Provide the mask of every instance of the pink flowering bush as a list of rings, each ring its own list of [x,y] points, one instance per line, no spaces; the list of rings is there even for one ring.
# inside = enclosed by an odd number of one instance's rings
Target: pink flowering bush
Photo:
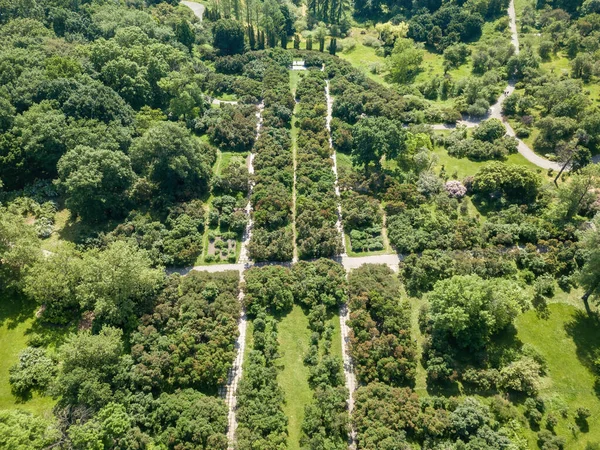
[[[459,181],[455,180],[451,180],[445,183],[445,188],[451,198],[462,198],[466,194],[467,188]]]

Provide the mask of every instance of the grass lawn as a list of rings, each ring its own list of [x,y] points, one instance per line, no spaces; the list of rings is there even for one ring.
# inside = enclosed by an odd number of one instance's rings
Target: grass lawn
[[[278,376],[279,382],[284,391],[286,400],[284,411],[289,420],[288,429],[289,438],[287,448],[292,450],[300,448],[301,427],[304,416],[304,407],[312,401],[312,391],[308,383],[309,368],[305,366],[303,360],[309,348],[311,332],[308,326],[308,318],[300,306],[295,305],[290,313],[281,319],[278,326],[279,349],[282,356],[280,360],[282,368]],[[341,358],[341,336],[339,316],[336,314],[331,316],[330,321],[334,326],[334,330],[331,353]]]
[[[360,69],[370,78],[386,86],[391,86],[385,79],[385,58],[376,54],[376,50],[363,44],[365,36],[370,35],[375,37],[378,35],[374,30],[368,31],[366,35],[361,35],[362,28],[352,28],[351,36],[356,42],[354,49],[346,52],[338,52],[337,56],[350,62],[351,64]],[[380,73],[372,73],[370,69],[373,65],[380,66]]]
[[[600,442],[600,400],[598,396],[598,380],[591,370],[594,361],[600,350],[600,325],[597,319],[588,317],[586,313],[570,305],[560,304],[549,304],[550,316],[547,320],[538,318],[533,310],[517,317],[516,324],[519,339],[524,343],[530,344],[544,356],[548,364],[548,377],[544,379],[540,395],[545,401],[547,410],[554,411],[561,405],[568,407],[568,417],[564,418],[556,412],[552,413],[560,420],[555,432],[567,440],[566,449],[584,449],[587,442]],[[589,429],[575,425],[574,415],[577,407],[587,407],[592,414],[588,420]],[[531,431],[529,438],[531,448],[535,448],[535,435]]]
[[[17,298],[0,297],[0,409],[22,409],[38,415],[50,417],[55,402],[52,398],[35,395],[31,399],[21,403],[12,395],[9,380],[9,368],[17,362],[19,352],[27,347],[27,331],[31,328],[35,310],[35,305]]]
[[[467,158],[456,158],[449,155],[446,149],[440,146],[435,146],[433,151],[438,156],[439,160],[437,166],[439,171],[443,165],[446,174],[452,177],[455,172],[459,179],[473,175],[483,166],[491,161],[472,161]],[[505,163],[524,166],[538,173],[538,167],[526,159],[518,153],[509,155]],[[547,177],[546,171],[542,170],[540,173],[545,177],[543,178],[551,181],[552,177]]]
[[[283,317],[279,323],[278,334],[280,347],[282,370],[279,374],[279,382],[284,391],[286,400],[284,411],[289,420],[288,429],[289,436],[287,449],[300,449],[301,427],[304,415],[304,407],[312,401],[312,391],[309,386],[308,381],[309,369],[304,364],[303,359],[309,348],[311,332],[308,327],[308,319],[301,308],[295,305],[290,313]]]

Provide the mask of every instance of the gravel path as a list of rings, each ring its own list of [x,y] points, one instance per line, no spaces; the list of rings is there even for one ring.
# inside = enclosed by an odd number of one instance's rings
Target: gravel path
[[[228,374],[228,380],[221,392],[228,406],[228,429],[227,433],[228,443],[228,449],[233,450],[235,442],[235,434],[237,427],[236,413],[237,399],[236,395],[237,387],[242,375],[242,371],[245,349],[247,322],[246,312],[244,306],[244,291],[240,289],[239,297],[239,301],[242,306],[241,313],[238,323],[238,327],[239,335],[235,345],[236,353],[236,357],[232,366]],[[251,179],[249,183],[248,202],[245,209],[248,216],[248,223],[242,239],[239,264],[229,265],[227,266],[234,267],[239,271],[240,279],[241,284],[244,280],[244,271],[249,264],[249,260],[247,247],[251,237],[252,227],[252,219],[251,215],[252,207],[250,199],[254,187],[254,183]],[[264,103],[258,104],[256,115],[257,120],[256,139],[259,137],[263,122],[262,114],[264,109]],[[253,162],[255,154],[251,153],[248,158],[248,171],[251,176],[254,172]]]
[[[199,20],[202,21],[203,19],[203,15],[205,10],[205,6],[202,4],[194,2],[188,1],[181,1],[181,4],[190,8]]]
[[[350,335],[347,323],[349,319],[349,311],[347,303],[343,303],[340,307],[339,315],[340,321],[343,367],[346,387],[349,393],[348,404],[348,410],[351,415],[354,408],[354,393],[357,385],[353,361],[349,351],[350,341]],[[325,90],[327,107],[326,126],[328,134],[329,146],[332,153],[331,157],[333,161],[332,167],[335,177],[335,191],[337,199],[337,217],[336,227],[342,240],[342,258],[347,257],[345,237],[342,222],[342,210],[337,167],[337,157],[335,149],[332,142],[331,129],[333,99],[330,93],[330,81],[326,80]],[[356,449],[356,431],[351,424],[348,440],[349,449]]]
[[[336,227],[342,239],[342,256],[346,256],[346,245],[345,236],[342,224],[342,215],[341,196],[339,186],[339,180],[337,166],[337,154],[332,142],[331,129],[332,113],[333,99],[330,94],[330,81],[326,79],[326,85],[325,89],[327,106],[326,125],[328,136],[330,150],[332,151],[331,157],[333,162],[332,168],[335,178],[334,186],[337,199],[337,217]]]

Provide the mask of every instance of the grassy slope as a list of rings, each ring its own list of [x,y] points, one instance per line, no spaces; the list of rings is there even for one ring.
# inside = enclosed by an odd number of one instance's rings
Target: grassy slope
[[[49,397],[42,397],[35,395],[29,400],[25,402],[19,402],[11,393],[9,381],[9,368],[17,362],[19,352],[27,347],[28,331],[31,327],[35,308],[30,304],[24,302],[19,299],[0,297],[0,409],[12,409],[19,408],[40,415],[50,416],[55,402]]]
[[[584,449],[587,442],[600,442],[600,402],[597,389],[597,380],[590,369],[600,347],[600,337],[597,320],[589,318],[584,312],[570,305],[552,303],[549,307],[551,313],[548,320],[537,318],[534,311],[530,311],[517,318],[516,323],[519,339],[534,346],[548,361],[548,375],[540,394],[551,412],[559,403],[567,404],[569,413],[566,419],[555,413],[560,420],[556,429],[557,434],[567,438],[567,449]],[[577,426],[573,429],[575,411],[579,407],[588,407],[592,416],[588,419],[589,431],[584,433]],[[531,432],[530,445],[534,448],[535,437]]]
[[[288,441],[288,450],[300,449],[301,428],[304,415],[304,407],[312,401],[312,391],[308,383],[309,368],[302,362],[309,348],[311,332],[308,327],[309,322],[307,316],[299,306],[294,306],[291,312],[284,317],[279,323],[278,332],[280,347],[282,369],[278,376],[279,382],[285,393],[286,403],[284,407],[284,411],[289,420],[288,429],[289,436]],[[332,346],[332,354],[341,357],[341,341],[339,317],[335,315],[330,319],[335,328]]]

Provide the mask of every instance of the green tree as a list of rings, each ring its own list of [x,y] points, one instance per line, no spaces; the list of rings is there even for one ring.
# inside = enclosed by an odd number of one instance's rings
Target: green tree
[[[409,39],[397,39],[393,51],[387,61],[390,79],[395,82],[400,83],[407,83],[413,80],[420,70],[423,59],[423,51],[417,47],[413,40]]]
[[[245,272],[245,284],[244,289],[246,293],[245,299],[245,303],[250,314],[257,314],[262,311],[267,310],[277,313],[285,312],[293,306],[294,297],[293,299],[294,279],[292,273],[288,268],[280,266],[253,267]]]
[[[119,151],[103,150],[82,146],[78,146],[64,155],[58,163],[58,169],[60,184],[66,195],[66,205],[72,213],[89,222],[99,222],[109,218],[120,217],[124,212],[129,190],[135,178],[129,157]]]
[[[0,207],[0,291],[21,287],[22,278],[28,268],[41,257],[40,244],[33,227],[25,224],[23,217],[10,212]]]
[[[510,202],[525,204],[533,202],[537,197],[541,182],[540,178],[533,171],[521,166],[509,165],[499,162],[494,162],[486,165],[474,176],[473,183],[472,192],[490,197],[500,195]]]
[[[372,165],[377,172],[381,169],[381,160],[383,156],[390,159],[396,158],[404,149],[404,133],[401,128],[393,121],[384,117],[367,117],[359,120],[352,131],[353,141],[352,155],[354,164],[360,166],[364,167],[365,171],[369,173]]]
[[[585,252],[585,261],[580,274],[580,282],[585,291],[582,299],[588,313],[591,313],[589,306],[588,300],[592,295],[597,301],[600,294],[600,220],[596,219],[593,223],[593,227],[584,233],[582,240],[582,245]]]
[[[9,410],[0,410],[0,448],[15,450],[41,450],[56,446],[61,441],[61,433],[57,426],[52,422],[46,419],[19,409],[13,409]]]
[[[571,176],[571,180],[567,183],[563,183],[558,189],[558,202],[556,208],[556,212],[559,220],[571,220],[583,210],[589,210],[590,207],[597,198],[595,191],[600,187],[600,165],[596,164],[592,164],[585,167]]]
[[[114,393],[127,379],[122,376],[116,376],[120,374],[125,375],[129,369],[127,359],[124,355],[122,336],[122,331],[111,327],[104,327],[97,335],[93,335],[88,331],[84,331],[71,335],[59,349],[58,356],[61,363],[59,373],[54,386],[54,393],[59,396],[61,405],[84,406],[98,410],[112,401]]]
[[[492,118],[481,122],[481,124],[474,130],[473,134],[473,138],[479,140],[483,141],[492,142],[504,136],[506,131],[504,126],[499,119]]]
[[[162,394],[156,402],[157,408],[153,415],[155,429],[159,430],[158,435],[158,440],[169,449],[192,448],[202,450],[226,450],[228,446],[226,434],[227,424],[227,407],[224,401],[218,398],[206,396],[194,389],[186,389],[172,394]]]
[[[193,138],[187,130],[177,124],[169,122],[161,122],[151,128],[141,137],[134,141],[130,150],[130,155],[134,168],[138,174],[146,177],[155,187],[160,195],[169,199],[177,199],[186,200],[203,195],[207,191],[211,173],[211,166],[214,161],[214,154],[209,153],[208,149]]]
[[[215,24],[213,30],[213,46],[223,55],[229,55],[242,53],[244,49],[244,39],[245,35],[243,25],[239,22],[233,19],[219,19]]]
[[[116,241],[102,251],[95,249],[91,250],[84,254],[81,263],[81,278],[75,290],[79,303],[85,309],[94,311],[96,321],[121,326],[131,326],[139,315],[147,309],[163,282],[164,274],[161,269],[154,269],[147,253],[126,242]]]
[[[58,161],[66,150],[64,131],[67,127],[66,116],[60,111],[55,109],[50,102],[43,102],[33,106],[28,110],[15,118],[14,125],[5,144],[4,150],[0,155],[0,173],[8,188],[18,188],[37,178],[55,178],[57,171],[56,166]],[[0,145],[0,150],[4,146]]]
[[[483,348],[489,341],[490,337],[507,327],[512,322],[519,312],[527,308],[529,301],[527,294],[518,284],[511,280],[499,279],[484,280],[475,274],[465,276],[457,276],[437,282],[428,297],[430,305],[430,316],[434,332],[446,334],[453,339],[458,347],[476,350]]]
[[[139,448],[141,438],[139,429],[134,427],[134,419],[127,412],[125,408],[122,404],[114,403],[110,403],[105,406],[93,417],[85,423],[73,425],[68,429],[68,435],[74,449],[79,450],[100,450],[112,448]],[[146,436],[144,440],[148,439]]]
[[[175,33],[178,41],[181,43],[191,51],[195,42],[195,34],[193,29],[188,21],[182,18],[177,24],[175,28]]]
[[[47,389],[56,376],[57,369],[55,361],[49,357],[45,349],[32,347],[28,347],[19,353],[19,361],[8,370],[10,374],[9,379],[11,386],[11,390],[14,395],[22,399],[29,399],[33,390],[42,394],[46,393]]]
[[[42,307],[42,313],[40,317],[42,321],[59,324],[64,324],[75,318],[81,309],[76,294],[76,288],[81,278],[81,260],[73,245],[69,243],[63,243],[50,254],[43,258],[38,258],[24,279],[24,292]]]

